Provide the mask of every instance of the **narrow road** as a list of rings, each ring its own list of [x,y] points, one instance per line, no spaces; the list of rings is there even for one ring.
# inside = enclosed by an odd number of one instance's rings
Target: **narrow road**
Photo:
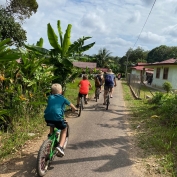
[[[62,158],[56,158],[52,164],[52,168],[47,173],[46,177],[52,177],[56,176],[65,177],[116,177],[136,177],[140,176],[134,168],[132,167],[134,162],[130,160],[129,156],[129,152],[131,144],[128,139],[128,128],[126,122],[126,111],[123,98],[122,91],[122,87],[120,81],[117,81],[117,86],[114,91],[113,98],[111,98],[111,102],[109,110],[105,110],[105,106],[103,104],[103,93],[101,93],[100,98],[96,103],[94,99],[90,101],[88,105],[86,105],[81,117],[77,118],[68,118],[67,120],[69,121],[71,130],[70,133],[70,138],[68,146],[65,152],[65,156]]]
[[[135,168],[136,163],[132,158],[132,146],[128,135],[130,133],[126,119],[127,113],[124,102],[123,97],[121,82],[117,80],[117,86],[114,91],[113,98],[111,98],[111,102],[108,111],[103,104],[103,93],[101,93],[100,98],[96,103],[94,99],[89,101],[89,105],[86,105],[81,117],[67,117],[70,127],[70,136],[69,143],[65,152],[65,156],[61,158],[56,157],[45,177],[116,177],[141,177],[143,176],[140,171]],[[21,153],[19,158],[13,159],[7,163],[4,163],[0,168],[0,177],[36,177],[36,157],[41,144],[46,139],[46,135],[35,141],[30,141],[27,145],[26,149]],[[23,153],[28,153],[29,149],[29,155],[23,155]],[[33,151],[30,150],[31,147]]]

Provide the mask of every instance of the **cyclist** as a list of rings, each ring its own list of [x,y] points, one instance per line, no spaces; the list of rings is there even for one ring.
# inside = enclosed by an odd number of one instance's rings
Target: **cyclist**
[[[55,125],[56,128],[61,129],[61,134],[60,141],[57,148],[56,146],[56,149],[57,151],[64,156],[64,152],[63,148],[66,137],[67,129],[66,124],[64,120],[64,115],[65,105],[67,105],[71,107],[73,111],[77,110],[77,108],[65,98],[62,94],[62,86],[59,84],[56,83],[51,86],[51,94],[48,98],[47,106],[44,112],[44,116],[46,123],[50,123]],[[48,136],[49,138],[52,134],[54,130],[53,131],[53,127],[50,127],[50,131]]]
[[[92,86],[89,81],[87,75],[83,75],[83,79],[79,82],[78,87],[79,87],[79,91],[77,100],[77,104],[76,107],[78,108],[79,107],[79,103],[80,97],[82,97],[83,94],[85,98],[85,104],[88,104],[87,100],[88,96],[89,90]]]
[[[101,72],[100,70],[98,75],[96,75],[95,80],[95,97],[93,98],[96,98],[96,91],[98,87],[100,90],[100,94],[101,92],[101,87],[103,83],[103,77],[102,70]]]
[[[114,74],[111,69],[109,69],[104,76],[104,101],[103,105],[107,104],[105,102],[106,95],[110,88],[110,97],[113,98],[113,87],[116,86],[116,78]]]

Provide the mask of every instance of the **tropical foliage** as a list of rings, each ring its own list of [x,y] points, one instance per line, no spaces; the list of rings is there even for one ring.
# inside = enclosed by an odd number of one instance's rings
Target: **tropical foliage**
[[[90,37],[83,37],[72,43],[71,42],[71,31],[72,25],[68,24],[66,31],[63,37],[62,33],[63,34],[61,27],[60,20],[57,21],[58,37],[57,35],[54,31],[50,23],[47,26],[47,30],[48,38],[49,42],[52,47],[53,48],[49,50],[41,47],[43,46],[31,46],[27,45],[26,48],[30,49],[30,50],[38,52],[41,54],[46,56],[45,59],[44,63],[49,64],[55,68],[54,74],[57,78],[52,82],[57,82],[61,84],[64,88],[66,85],[66,83],[78,75],[77,70],[73,68],[73,66],[72,62],[80,58],[83,52],[90,49],[95,43],[94,41],[93,43],[86,45],[84,45],[84,41],[88,39],[90,39]]]
[[[17,22],[15,21],[14,17],[13,17],[7,13],[4,9],[0,8],[0,39],[3,40],[9,38],[11,39],[11,43],[8,44],[10,45],[14,45],[18,47],[21,46],[23,46],[25,41],[26,41],[26,31],[22,29],[21,25]]]
[[[29,18],[30,18],[31,15],[32,17],[32,14],[37,12],[38,6],[38,2],[37,4],[36,0],[6,0],[5,12],[9,14],[11,16],[18,19],[22,22],[24,19]]]

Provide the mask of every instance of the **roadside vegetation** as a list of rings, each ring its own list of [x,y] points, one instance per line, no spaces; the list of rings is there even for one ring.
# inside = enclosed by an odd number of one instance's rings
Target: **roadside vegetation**
[[[173,93],[163,93],[155,91],[153,92],[154,96],[151,97],[153,98],[145,99],[138,100],[134,99],[126,82],[122,82],[124,93],[124,97],[126,101],[127,105],[130,109],[130,120],[132,128],[135,132],[136,139],[140,148],[143,149],[143,153],[141,155],[144,160],[148,162],[152,159],[151,163],[146,164],[147,171],[151,174],[159,174],[159,176],[169,177],[173,177],[177,176],[177,142],[177,95]],[[145,96],[149,92],[147,88],[143,87],[141,91]]]
[[[26,141],[35,137],[39,137],[44,132],[48,129],[44,120],[43,113],[45,108],[46,102],[42,104],[36,105],[32,107],[28,103],[27,97],[22,103],[23,103],[23,107],[19,105],[18,104],[18,109],[20,109],[21,114],[15,114],[13,118],[13,124],[6,127],[6,131],[5,131],[4,127],[1,126],[0,137],[0,147],[1,149],[0,154],[0,158],[1,160],[7,157],[11,156],[16,153],[15,152],[19,151]],[[81,79],[81,77],[77,78],[76,78],[74,82],[70,83],[68,83],[66,88],[67,88],[65,92],[65,97],[74,104],[76,104],[79,88],[78,89],[78,84]],[[90,90],[89,94],[89,98],[93,97],[94,93],[94,88]],[[94,80],[90,79],[91,84],[94,85]],[[29,106],[31,110],[32,111],[28,111],[27,107]],[[44,97],[45,100],[47,100],[47,97]]]

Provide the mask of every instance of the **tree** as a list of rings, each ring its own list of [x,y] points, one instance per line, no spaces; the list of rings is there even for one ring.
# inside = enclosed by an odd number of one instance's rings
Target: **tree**
[[[93,43],[86,45],[84,45],[84,41],[90,38],[91,37],[86,37],[80,38],[76,41],[73,43],[71,43],[70,38],[72,24],[68,24],[66,31],[63,37],[63,33],[61,29],[60,22],[58,19],[57,23],[57,27],[59,35],[59,40],[58,42],[58,38],[49,22],[48,26],[47,24],[47,30],[48,38],[49,42],[52,47],[50,50],[40,47],[40,45],[36,46],[32,45],[34,46],[27,45],[26,48],[41,53],[42,55],[46,55],[46,62],[53,65],[56,69],[54,73],[54,74],[58,78],[53,81],[59,83],[64,87],[65,87],[68,80],[70,78],[77,74],[73,72],[73,62],[75,58],[76,54],[81,54],[85,51],[89,50],[95,43],[94,41]]]
[[[37,12],[38,6],[38,2],[37,4],[36,0],[6,0],[6,6],[5,11],[9,14],[15,18],[19,19],[22,23],[24,20],[24,19],[29,18],[31,18],[29,17],[33,15],[32,14]]]
[[[105,48],[101,49],[100,49],[96,57],[97,57],[97,66],[100,67],[107,67],[107,63],[109,58],[110,58],[111,54],[111,52],[108,52],[110,51]]]
[[[0,11],[0,39],[3,40],[9,38],[11,39],[11,45],[14,45],[18,47],[21,46],[23,46],[25,41],[26,41],[27,37],[26,39],[26,31],[22,29],[21,25],[17,22],[16,23],[14,17],[10,16],[5,10],[1,8]]]
[[[166,60],[170,58],[175,58],[177,55],[177,47],[173,46],[174,47],[169,47],[165,45],[161,45],[161,46],[155,48],[150,51],[147,56],[147,62],[149,63],[160,62]]]

